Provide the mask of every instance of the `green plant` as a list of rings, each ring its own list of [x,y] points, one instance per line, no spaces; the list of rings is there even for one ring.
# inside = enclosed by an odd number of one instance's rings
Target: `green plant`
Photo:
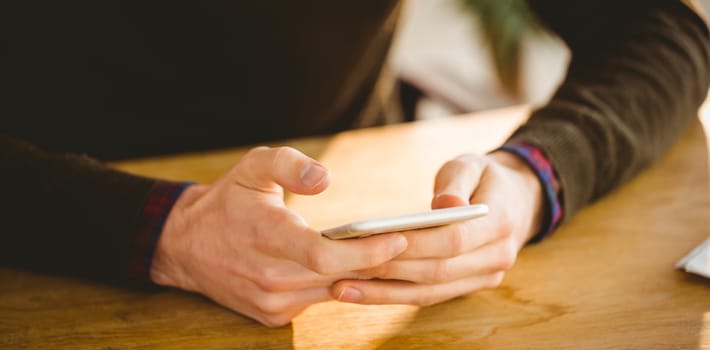
[[[528,33],[541,31],[541,26],[538,20],[529,8],[526,0],[461,0],[464,9],[477,17],[480,31],[489,48],[497,75],[504,89],[516,97],[520,96],[520,58],[522,42]]]

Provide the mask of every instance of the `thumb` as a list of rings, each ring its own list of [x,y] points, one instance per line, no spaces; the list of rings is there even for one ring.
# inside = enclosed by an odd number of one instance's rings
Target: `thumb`
[[[240,185],[256,190],[270,192],[275,190],[280,186],[291,192],[299,194],[316,194],[321,192],[330,184],[330,171],[319,163],[296,149],[289,147],[279,147],[273,148],[261,146],[250,150],[237,164],[234,168],[230,178]]]
[[[474,155],[465,155],[449,161],[442,166],[436,175],[434,191],[434,195],[431,205],[432,209],[460,206],[467,205],[475,190],[478,185],[481,176],[485,168],[485,166],[479,157]]]

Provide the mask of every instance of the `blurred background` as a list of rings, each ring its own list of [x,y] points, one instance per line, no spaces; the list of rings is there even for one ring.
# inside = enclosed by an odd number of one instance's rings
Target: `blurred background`
[[[555,35],[529,34],[521,41],[519,82],[520,90],[518,96],[513,96],[502,87],[497,78],[488,47],[479,28],[477,18],[464,8],[462,0],[409,0],[404,8],[397,39],[394,45],[391,58],[394,71],[406,82],[423,91],[426,97],[418,101],[416,109],[416,119],[428,119],[522,103],[542,104],[549,98],[563,77],[570,55],[563,43]],[[710,6],[710,0],[699,0],[707,15]]]

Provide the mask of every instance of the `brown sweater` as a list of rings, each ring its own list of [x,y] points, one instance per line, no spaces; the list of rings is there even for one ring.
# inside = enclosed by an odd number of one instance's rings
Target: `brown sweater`
[[[135,233],[139,213],[156,180],[137,177],[111,170],[91,158],[110,159],[239,145],[272,139],[338,131],[353,125],[378,77],[392,34],[388,21],[397,13],[398,1],[315,1],[229,2],[208,5],[203,1],[170,2],[166,5],[89,2],[79,7],[62,2],[41,1],[42,5],[13,2],[6,10],[9,63],[7,114],[0,125],[0,177],[5,185],[0,213],[3,224],[0,264],[116,280],[126,278],[125,265]],[[549,104],[540,110],[511,138],[537,143],[550,158],[562,182],[566,218],[636,174],[657,157],[692,123],[710,82],[710,39],[704,23],[678,0],[641,1],[530,1],[539,18],[566,41],[573,53],[568,76]]]

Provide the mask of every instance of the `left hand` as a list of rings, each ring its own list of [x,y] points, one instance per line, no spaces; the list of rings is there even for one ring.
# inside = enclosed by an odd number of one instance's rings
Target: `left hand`
[[[358,271],[364,275],[377,278],[370,280],[340,280],[331,287],[332,296],[341,301],[365,304],[399,304],[430,305],[487,288],[495,288],[501,283],[505,271],[513,266],[520,248],[539,230],[542,220],[544,199],[540,182],[529,166],[521,159],[510,153],[500,151],[486,156],[467,154],[448,162],[438,171],[431,208],[441,208],[465,205],[469,203],[483,203],[489,206],[490,212],[487,216],[437,228],[403,232],[408,242],[408,248],[395,259],[373,268]]]

